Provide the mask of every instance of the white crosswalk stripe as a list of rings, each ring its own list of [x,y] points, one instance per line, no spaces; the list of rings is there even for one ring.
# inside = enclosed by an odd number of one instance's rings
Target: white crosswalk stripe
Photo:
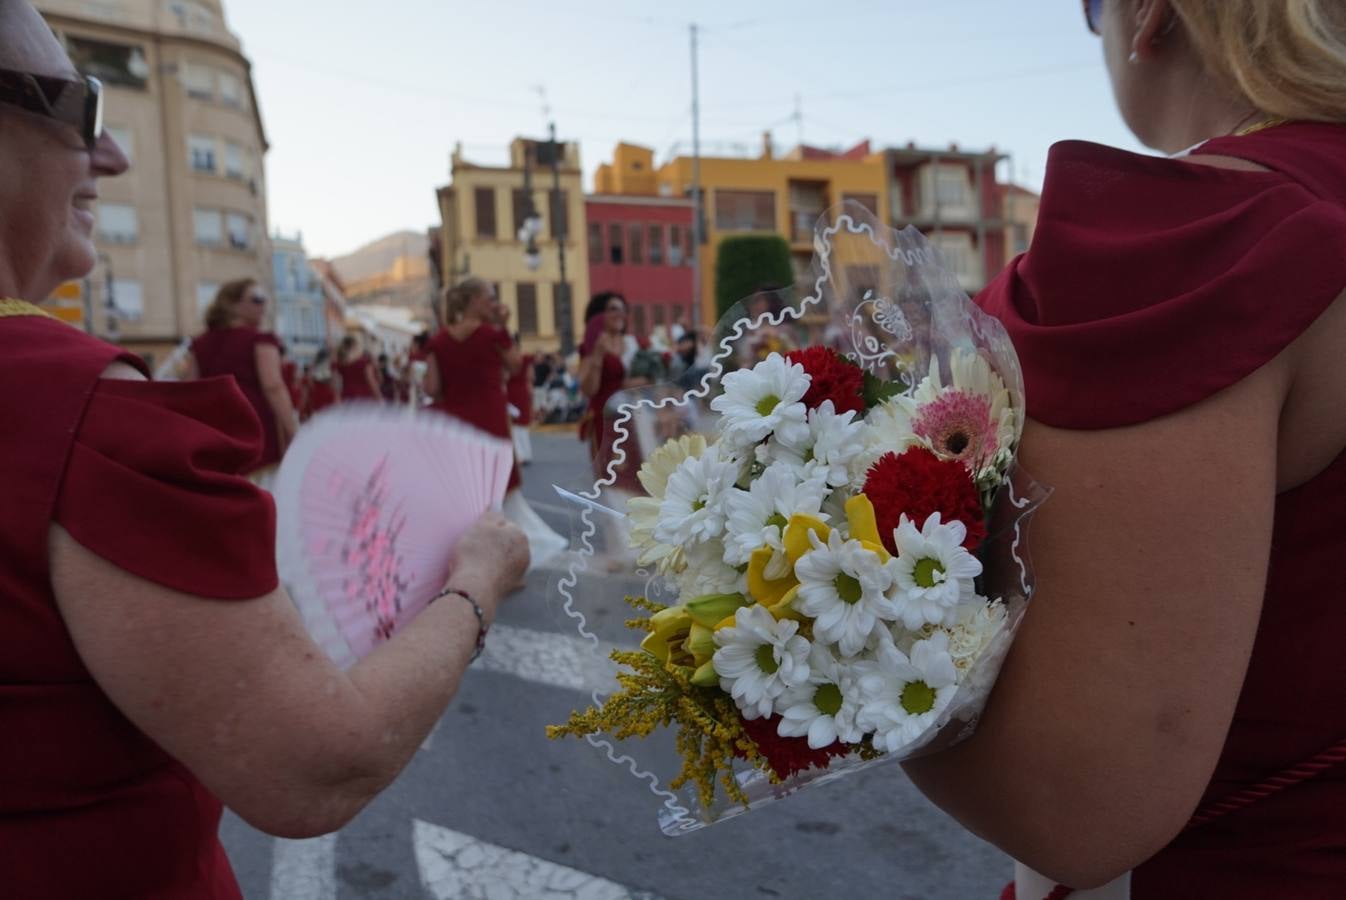
[[[633,891],[617,883],[565,866],[492,844],[462,833],[417,820],[414,824],[415,855],[422,885],[426,893],[437,900],[655,900],[650,894]]]
[[[620,900],[638,896],[609,881],[418,821],[415,825],[417,859],[428,891],[437,898],[501,900],[543,898],[550,900]],[[614,667],[607,659],[611,644],[595,649],[592,643],[578,636],[497,624],[492,627],[483,655],[468,673],[477,670],[510,675],[530,682],[585,692],[614,689]],[[335,900],[337,887],[336,834],[308,840],[274,840],[270,900]],[[420,746],[423,751],[431,750],[438,725]]]

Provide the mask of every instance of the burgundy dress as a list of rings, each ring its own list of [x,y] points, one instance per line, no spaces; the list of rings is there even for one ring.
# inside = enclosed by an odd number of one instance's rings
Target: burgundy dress
[[[259,331],[249,326],[212,329],[194,339],[191,345],[191,351],[197,363],[199,376],[203,378],[226,375],[234,378],[260,421],[264,439],[262,455],[258,462],[258,469],[280,462],[281,455],[275,414],[265,396],[257,370],[255,353],[257,345],[270,345],[279,348],[281,344],[274,334]]]
[[[262,446],[256,416],[232,379],[163,383],[99,379],[105,367],[118,359],[144,369],[139,360],[36,311],[14,315],[13,304],[0,304],[0,338],[0,381],[25,388],[0,391],[0,418],[14,439],[0,441],[0,624],[0,896],[30,899],[127,898],[236,900],[241,896],[217,835],[222,805],[193,775],[132,724],[102,691],[82,662],[55,604],[48,558],[48,531],[59,522],[83,547],[142,578],[219,603],[264,595],[275,588],[274,511],[270,498],[238,474],[253,468]]]
[[[1029,416],[1052,426],[1077,429],[1109,428],[1144,422],[1195,404],[1256,371],[1302,333],[1346,288],[1346,126],[1294,122],[1245,136],[1212,140],[1195,152],[1245,158],[1271,171],[1245,172],[1146,157],[1081,142],[1065,142],[1052,148],[1034,244],[986,289],[977,302],[1007,325],[1024,369]],[[1341,564],[1346,555],[1346,452],[1310,481],[1277,497],[1269,572],[1259,628],[1233,721],[1202,807],[1259,784],[1346,739],[1346,678],[1340,665],[1346,629]],[[1346,766],[1338,765],[1271,796],[1189,829],[1133,873],[1132,896],[1138,900],[1291,898],[1313,900],[1346,897]]]
[[[380,398],[370,387],[368,381],[368,371],[374,364],[368,356],[363,355],[358,358],[349,362],[335,364],[334,368],[341,378],[341,394],[340,399],[344,401],[355,400],[375,400]]]
[[[445,329],[441,329],[427,345],[427,353],[432,355],[440,377],[440,396],[435,400],[433,407],[488,433],[512,442],[506,390],[503,356],[514,344],[507,331],[484,322],[461,341],[457,340]],[[513,490],[521,484],[517,460],[511,472],[508,489]]]

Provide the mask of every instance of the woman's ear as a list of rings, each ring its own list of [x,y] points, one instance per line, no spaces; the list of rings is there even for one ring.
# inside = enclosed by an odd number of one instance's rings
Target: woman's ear
[[[1134,64],[1144,59],[1153,57],[1161,45],[1165,36],[1177,25],[1178,17],[1168,0],[1139,0],[1135,4],[1132,45],[1129,61]]]

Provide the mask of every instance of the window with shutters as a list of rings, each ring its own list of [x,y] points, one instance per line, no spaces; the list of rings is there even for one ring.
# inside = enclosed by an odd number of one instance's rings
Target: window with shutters
[[[495,198],[495,189],[488,187],[474,189],[474,200],[476,223],[476,235],[481,238],[493,238],[497,237]]]

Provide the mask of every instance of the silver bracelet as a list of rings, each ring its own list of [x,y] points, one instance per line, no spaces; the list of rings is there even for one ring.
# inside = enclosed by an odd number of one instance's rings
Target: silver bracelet
[[[447,588],[430,601],[432,602],[448,595],[455,595],[460,597],[470,604],[477,618],[479,626],[475,645],[476,649],[469,661],[469,664],[477,659],[484,650],[485,642],[489,627],[486,623],[484,613],[481,607],[466,591],[454,588]]]

